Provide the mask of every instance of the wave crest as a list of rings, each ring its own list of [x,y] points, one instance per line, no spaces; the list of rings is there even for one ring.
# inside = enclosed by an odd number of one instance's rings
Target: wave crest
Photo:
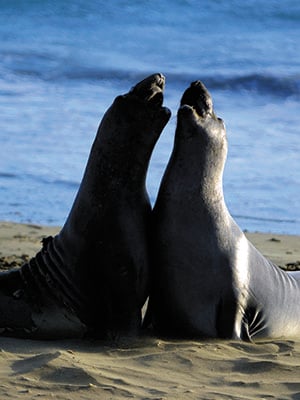
[[[256,72],[240,75],[234,75],[224,76],[219,74],[213,75],[205,75],[189,73],[178,73],[162,71],[166,76],[169,83],[182,86],[189,83],[194,80],[200,79],[211,89],[226,91],[245,92],[252,92],[261,95],[266,95],[278,97],[296,97],[300,96],[300,74],[282,75],[274,75],[266,73],[256,73]],[[147,75],[158,71],[137,71],[117,69],[105,69],[94,67],[87,67],[78,65],[60,66],[56,66],[56,68],[48,68],[43,65],[39,67],[35,64],[26,63],[28,64],[21,66],[10,65],[7,70],[7,74],[11,79],[13,75],[17,79],[21,77],[33,80],[40,79],[48,82],[71,81],[130,81],[134,82],[142,79]],[[2,69],[2,77],[5,79]]]

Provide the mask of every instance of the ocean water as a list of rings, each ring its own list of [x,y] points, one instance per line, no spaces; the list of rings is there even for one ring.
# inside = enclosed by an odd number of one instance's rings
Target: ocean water
[[[166,77],[165,103],[172,111],[172,116],[155,149],[148,174],[147,187],[153,204],[172,147],[176,120],[176,113],[182,93],[192,80],[201,79],[212,93],[217,114],[225,120],[229,144],[229,150],[224,179],[225,196],[230,211],[243,230],[300,234],[300,3],[293,0],[277,1],[208,0],[138,1],[63,0],[59,1],[19,0],[0,1],[0,220],[60,225],[64,223],[80,183],[89,152],[101,117],[116,96],[125,92],[139,80],[154,72],[162,72]]]

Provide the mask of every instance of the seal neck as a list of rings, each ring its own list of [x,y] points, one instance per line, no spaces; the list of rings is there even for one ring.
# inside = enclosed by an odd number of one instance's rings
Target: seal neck
[[[134,99],[126,99],[126,96],[119,96],[104,116],[100,125],[91,151],[84,178],[85,181],[93,181],[103,188],[114,186],[120,186],[121,190],[140,188],[145,185],[147,171],[151,155],[155,144],[159,136],[169,117],[169,113],[163,108],[160,110],[153,110]]]
[[[112,136],[108,137],[104,135],[98,135],[93,145],[82,183],[82,185],[88,185],[96,194],[100,191],[105,191],[111,188],[119,189],[124,192],[128,189],[133,190],[134,188],[139,189],[145,185],[146,175],[152,151],[154,146],[154,142],[146,145],[132,144],[119,138],[117,146],[115,140]]]
[[[182,196],[190,196],[210,205],[220,203],[224,204],[223,183],[223,174],[227,152],[226,147],[216,153],[215,148],[210,148],[204,149],[196,143],[190,142],[188,140],[176,137],[173,151],[163,180],[165,189],[171,186],[172,193],[177,193]]]

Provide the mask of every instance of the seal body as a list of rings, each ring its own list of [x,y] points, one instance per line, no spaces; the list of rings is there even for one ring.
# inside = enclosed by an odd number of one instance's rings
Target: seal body
[[[148,295],[149,289],[149,282],[147,232],[151,208],[145,186],[145,179],[149,161],[153,148],[170,115],[169,109],[162,107],[164,78],[160,73],[147,78],[135,86],[128,94],[117,97],[104,116],[98,130],[78,193],[66,222],[58,236],[44,240],[42,250],[28,263],[22,266],[20,270],[0,275],[0,326],[2,333],[14,336],[39,337],[49,338],[67,336],[80,336],[87,333],[98,338],[116,339],[122,336],[130,336],[138,333],[141,320],[141,309]]]
[[[300,336],[300,285],[299,274],[290,274],[281,270],[260,254],[247,239],[230,215],[224,200],[222,184],[222,176],[227,153],[227,143],[224,123],[214,115],[211,98],[203,84],[198,80],[192,84],[183,95],[179,111],[173,151],[161,184],[153,212],[152,233],[152,264],[153,273],[149,307],[149,311],[154,327],[159,333],[173,336],[223,338],[229,338],[250,340],[262,337],[285,337]]]

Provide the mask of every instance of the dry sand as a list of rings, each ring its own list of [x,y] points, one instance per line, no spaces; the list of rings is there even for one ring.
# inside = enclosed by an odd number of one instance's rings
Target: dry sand
[[[258,344],[219,340],[183,341],[168,340],[156,338],[142,338],[129,345],[121,347],[113,347],[103,343],[87,341],[35,341],[5,338],[1,337],[0,342],[0,399],[105,399],[252,399],[300,399],[300,340],[281,340],[265,341]],[[33,256],[40,247],[40,240],[47,235],[58,233],[59,228],[42,227],[34,225],[25,225],[2,222],[0,226],[0,267],[7,268],[21,263],[29,257]],[[296,236],[289,236],[266,234],[247,234],[251,241],[267,256],[281,266],[288,264],[298,265],[300,258],[300,238]]]

